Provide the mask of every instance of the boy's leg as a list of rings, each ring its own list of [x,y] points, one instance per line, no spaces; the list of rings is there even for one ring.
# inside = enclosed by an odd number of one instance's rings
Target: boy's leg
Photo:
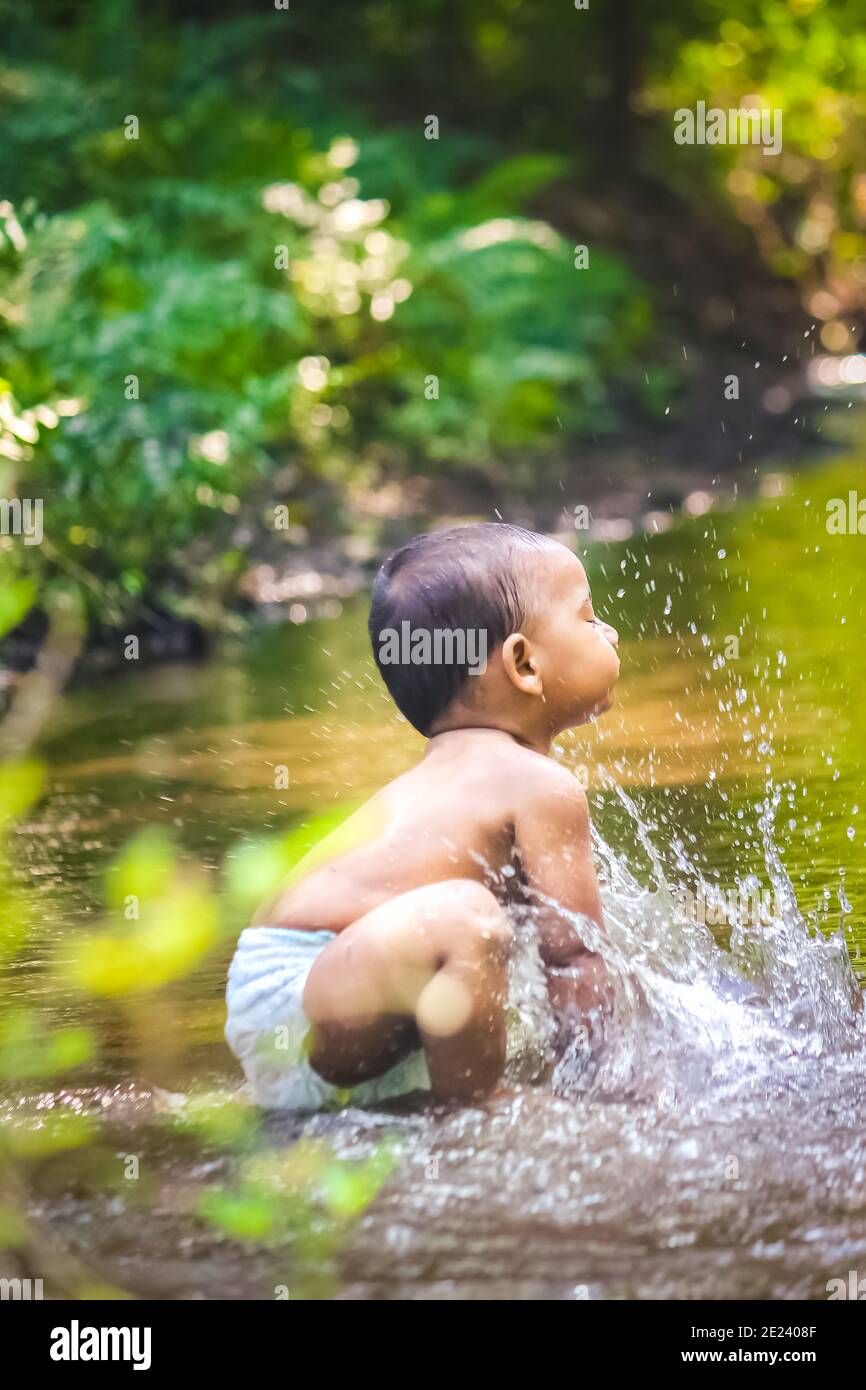
[[[409,1052],[423,1045],[434,1094],[441,1099],[464,1100],[489,1093],[503,1074],[506,1046],[505,1011],[508,985],[507,962],[512,933],[504,913],[486,887],[472,880],[453,880],[412,890],[368,913],[330,942],[315,961],[304,989],[303,1008],[312,1025],[311,1065],[324,1079],[336,1085],[351,1086],[383,1074]]]

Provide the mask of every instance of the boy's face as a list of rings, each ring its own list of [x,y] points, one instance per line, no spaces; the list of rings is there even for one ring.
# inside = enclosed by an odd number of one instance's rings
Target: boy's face
[[[582,563],[563,546],[557,545],[539,554],[533,565],[529,580],[537,599],[531,636],[543,681],[545,700],[550,702],[563,728],[586,721],[610,708],[620,663],[615,649],[619,639],[615,628],[595,617],[587,577]]]

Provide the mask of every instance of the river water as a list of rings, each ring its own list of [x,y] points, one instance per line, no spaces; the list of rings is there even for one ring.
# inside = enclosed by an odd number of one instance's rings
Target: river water
[[[841,462],[803,476],[771,478],[763,499],[718,506],[661,534],[590,548],[587,559],[597,611],[621,629],[622,675],[617,708],[596,726],[568,735],[555,752],[589,785],[607,929],[597,941],[618,984],[614,1022],[598,1055],[589,1062],[578,1044],[549,1083],[473,1108],[450,1111],[407,1102],[376,1110],[250,1120],[240,1143],[182,1121],[191,1097],[207,1094],[215,1112],[244,1110],[238,1072],[222,1041],[224,970],[243,917],[225,922],[218,944],[186,978],[127,1007],[77,992],[54,967],[100,916],[106,871],[132,831],[153,824],[171,831],[183,860],[202,865],[215,881],[248,839],[366,796],[416,757],[422,742],[389,708],[367,652],[363,605],[324,621],[273,627],[206,664],[134,671],[77,689],[63,699],[42,751],[48,770],[48,793],[16,834],[14,868],[32,918],[29,939],[3,981],[5,1004],[40,1021],[92,1027],[100,1045],[59,1084],[17,1084],[4,1104],[31,1124],[66,1109],[100,1124],[98,1146],[18,1166],[33,1221],[87,1269],[91,1283],[159,1297],[524,1298],[826,1298],[828,1281],[866,1270],[866,1041],[859,984],[866,941],[865,537],[827,535],[826,502],[864,484],[861,465]],[[322,1154],[374,1162],[385,1146],[391,1171],[376,1197],[338,1230],[314,1218],[260,1234],[202,1216],[203,1192],[246,1190],[241,1220],[250,1214],[250,1171],[289,1204],[297,1194],[301,1164],[314,1186]]]

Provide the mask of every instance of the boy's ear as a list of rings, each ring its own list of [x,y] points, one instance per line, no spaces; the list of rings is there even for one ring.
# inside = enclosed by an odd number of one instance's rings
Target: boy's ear
[[[502,645],[502,660],[504,668],[513,685],[524,693],[543,697],[543,683],[531,642],[521,632],[510,635]]]

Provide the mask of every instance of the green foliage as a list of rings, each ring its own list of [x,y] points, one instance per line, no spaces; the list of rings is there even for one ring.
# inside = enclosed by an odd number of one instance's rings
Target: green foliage
[[[29,1114],[8,1116],[0,1124],[0,1158],[7,1154],[16,1160],[33,1161],[88,1146],[95,1140],[99,1132],[98,1124],[87,1116],[64,1108],[39,1117],[38,1122]]]
[[[173,1118],[173,1125],[179,1132],[193,1135],[207,1145],[228,1149],[244,1146],[257,1130],[257,1118],[249,1105],[234,1097],[219,1093],[196,1092],[184,1097],[183,1103]]]
[[[709,107],[765,106],[782,112],[782,152],[767,159],[759,146],[730,144],[682,151],[682,171],[713,185],[721,207],[727,204],[756,234],[759,247],[776,273],[802,282],[807,309],[838,327],[824,334],[826,347],[840,351],[845,345],[845,315],[862,308],[866,295],[866,237],[863,166],[866,143],[866,48],[860,5],[854,0],[743,0],[734,7],[723,0],[706,0],[702,32],[686,36],[679,45],[654,61],[646,93],[649,107],[666,112],[704,100]],[[670,139],[666,120],[662,139]],[[825,298],[813,301],[820,288]]]
[[[10,820],[18,818],[37,801],[42,792],[44,780],[43,768],[33,760],[14,760],[0,766],[0,825],[5,831]]]
[[[96,1031],[72,1024],[46,1025],[46,1003],[72,987],[95,1002],[107,998],[147,1044],[148,1032],[159,1029],[159,1013],[152,1012],[161,992],[201,965],[208,951],[234,927],[238,910],[248,910],[252,892],[273,891],[287,870],[307,861],[321,843],[333,847],[357,820],[350,805],[335,808],[233,858],[225,893],[181,862],[169,838],[154,829],[137,835],[117,856],[106,877],[106,915],[97,930],[52,953],[39,1011],[19,1005],[6,1010],[0,1023],[0,1081],[24,1096],[100,1060]],[[275,1152],[260,1152],[260,1112],[233,1093],[196,1090],[187,1095],[167,1097],[168,1111],[161,1123],[179,1138],[231,1158],[236,1173],[230,1185],[208,1183],[197,1199],[198,1214],[225,1237],[239,1242],[289,1250],[294,1264],[292,1296],[321,1297],[331,1293],[333,1262],[352,1225],[371,1204],[397,1162],[398,1152],[391,1142],[382,1143],[365,1159],[338,1159],[325,1141],[304,1141]],[[107,1161],[106,1138],[99,1120],[70,1106],[23,1103],[0,1116],[0,1191],[15,1190],[19,1204],[30,1176],[57,1158],[79,1152],[88,1183],[111,1190],[117,1167]],[[41,769],[33,762],[0,764],[0,826],[9,831],[42,790]],[[0,1206],[0,1248],[27,1247],[30,1225],[14,1200]],[[0,845],[0,915],[9,907],[5,852]],[[87,1298],[95,1288],[82,1267],[72,1293]],[[147,1186],[131,1195],[124,1189],[123,1201],[147,1201]],[[5,944],[9,956],[23,944],[23,933]]]
[[[127,996],[152,991],[186,975],[218,940],[218,909],[213,895],[200,877],[158,860],[156,873],[150,881],[145,870],[151,857],[133,843],[133,851],[127,850],[120,868],[117,892],[126,904],[123,913],[116,913],[106,929],[79,942],[72,967],[72,978],[78,987],[96,996]]]
[[[381,1142],[369,1157],[362,1159],[337,1159],[327,1141],[306,1139],[285,1150],[261,1153],[244,1159],[234,1188],[211,1187],[200,1199],[199,1214],[232,1239],[271,1246],[290,1240],[296,1252],[323,1268],[326,1282],[318,1288],[319,1295],[328,1293],[327,1271],[352,1226],[370,1206],[399,1161],[399,1145],[392,1139]],[[300,1281],[302,1296],[317,1296],[308,1275]]]
[[[20,624],[32,607],[36,596],[36,588],[32,579],[23,578],[8,582],[0,592],[0,636],[4,635]]]
[[[7,1081],[41,1078],[52,1079],[83,1064],[93,1055],[95,1045],[92,1030],[71,1026],[61,1027],[46,1035],[36,1015],[24,1010],[16,1010],[4,1018],[0,1024],[0,1079]]]
[[[533,212],[556,183],[593,198],[621,155],[637,170],[750,229],[772,270],[797,280],[829,351],[846,351],[866,293],[863,166],[866,54],[855,0],[709,0],[616,17],[601,5],[579,14],[494,0],[455,0],[447,26],[429,0],[408,0],[393,14],[374,4],[335,0],[326,33],[303,8],[224,19],[224,7],[174,6],[172,19],[132,0],[95,0],[76,15],[37,5],[0,3],[8,57],[1,68],[0,247],[0,457],[46,505],[46,543],[22,550],[16,563],[41,583],[62,572],[84,590],[92,619],[113,622],[152,603],[212,620],[235,595],[238,575],[283,500],[305,519],[315,488],[346,500],[334,527],[351,528],[351,489],[405,473],[477,474],[531,492],[542,470],[578,439],[616,429],[623,410],[660,414],[674,381],[650,359],[651,304],[644,289],[595,234],[588,269],[575,270],[573,245]],[[768,160],[758,146],[676,147],[671,114],[680,105],[738,105],[752,94],[784,114],[783,153]],[[434,110],[442,66],[449,71],[449,107],[439,140],[424,140],[424,112]],[[14,624],[27,596],[18,588],[0,604],[0,630]]]
[[[314,102],[299,59],[268,69],[268,44],[279,16],[194,29],[165,27],[133,6],[100,0],[57,31],[26,7],[8,16],[10,58],[0,73],[5,138],[0,153],[0,184],[11,201],[0,208],[0,366],[22,406],[45,417],[17,452],[28,495],[45,497],[47,543],[24,557],[42,579],[59,569],[83,585],[92,616],[117,622],[123,609],[150,600],[177,607],[179,587],[193,586],[212,607],[234,590],[238,526],[261,526],[267,498],[300,496],[317,475],[341,485],[407,469],[501,469],[519,454],[614,425],[611,383],[644,379],[627,361],[650,324],[647,301],[622,265],[598,251],[587,270],[575,270],[572,249],[545,223],[521,216],[522,207],[568,167],[560,156],[527,153],[502,160],[494,143],[451,133],[447,142],[424,141],[422,129],[370,133],[362,116]]]
[[[30,913],[23,890],[14,880],[9,870],[9,837],[14,831],[15,822],[36,802],[42,791],[43,773],[41,766],[28,759],[16,759],[0,764],[0,966],[17,953],[26,937],[30,926]]]

